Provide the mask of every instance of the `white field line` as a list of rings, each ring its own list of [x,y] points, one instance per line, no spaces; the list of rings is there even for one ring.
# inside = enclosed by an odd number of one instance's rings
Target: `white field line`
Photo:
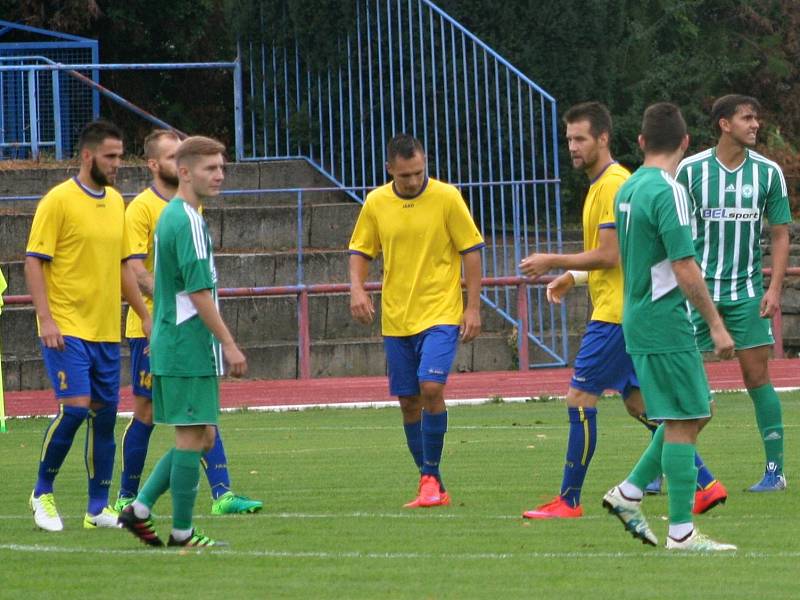
[[[64,547],[47,545],[0,544],[0,551],[23,552],[34,554],[121,555],[141,555],[179,556],[183,559],[186,554],[212,554],[216,557],[240,558],[244,557],[265,558],[346,560],[351,559],[382,560],[420,560],[441,559],[458,561],[471,560],[510,560],[593,558],[600,559],[648,558],[653,559],[688,559],[692,561],[704,559],[729,558],[749,560],[754,559],[800,558],[800,551],[715,553],[703,554],[660,551],[621,552],[503,552],[461,553],[398,552],[330,551],[243,550],[209,549],[190,551],[168,551],[148,548],[114,549]]]
[[[513,514],[493,515],[485,514],[446,512],[416,512],[412,511],[396,512],[378,512],[355,511],[339,513],[332,512],[328,513],[278,512],[274,513],[262,512],[245,515],[227,515],[225,520],[249,520],[272,519],[299,520],[367,519],[433,521],[476,520],[518,521],[528,526],[535,527],[535,522],[524,520],[520,514]],[[778,517],[767,513],[746,515],[738,515],[736,519],[742,521],[773,521]],[[12,514],[0,515],[0,521],[25,520],[32,520],[31,513],[27,512],[23,514]],[[608,519],[608,515],[603,514],[583,515],[582,521]],[[218,516],[195,514],[193,520],[209,520],[218,521]],[[654,522],[666,521],[668,516],[653,513],[647,516]],[[82,521],[83,517],[61,516],[65,522],[77,522]],[[167,521],[171,520],[171,515],[154,515],[154,521]]]
[[[345,409],[376,408],[398,407],[397,401],[372,401],[337,403],[319,403],[303,404],[235,407],[223,408],[221,412],[243,412],[247,411],[260,412],[289,412],[328,408]],[[525,403],[533,399],[533,404],[537,399],[548,398],[563,400],[566,396],[545,394],[541,396],[499,396],[500,401],[490,398],[451,399],[446,401],[447,406],[456,406],[477,405],[497,403]],[[712,394],[725,393],[743,392],[747,390],[741,389],[712,390]],[[776,392],[788,392],[800,390],[800,387],[777,387]],[[133,415],[131,411],[117,413],[119,417],[129,417]],[[18,419],[31,418],[30,415],[13,417],[9,419]],[[42,417],[52,418],[56,413],[45,415],[35,415]]]

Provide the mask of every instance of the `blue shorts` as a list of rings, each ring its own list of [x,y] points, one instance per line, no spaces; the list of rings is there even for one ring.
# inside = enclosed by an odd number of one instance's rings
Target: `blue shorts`
[[[570,384],[573,388],[599,396],[606,390],[617,390],[625,399],[635,387],[640,388],[630,355],[626,351],[622,325],[598,321],[589,321],[575,360],[575,370]]]
[[[127,338],[128,343],[130,350],[130,372],[133,395],[152,400],[152,377],[150,369],[149,354],[144,353],[150,342],[145,338]]]
[[[91,342],[71,336],[64,336],[65,347],[63,351],[45,347],[42,343],[42,353],[46,369],[57,399],[86,396],[92,400],[110,404],[117,404],[119,400],[120,374],[120,344],[116,342]]]
[[[425,330],[415,335],[399,337],[385,335],[384,342],[388,370],[390,394],[394,396],[415,396],[420,394],[419,381],[432,381],[445,384],[458,347],[459,327],[455,325],[438,325]]]

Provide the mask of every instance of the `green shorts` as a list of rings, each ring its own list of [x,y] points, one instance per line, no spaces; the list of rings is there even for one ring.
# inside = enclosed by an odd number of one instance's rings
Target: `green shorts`
[[[686,420],[710,417],[710,391],[701,355],[696,349],[691,351],[657,354],[635,354],[631,355],[645,404],[648,419],[661,420]]]
[[[218,424],[219,402],[219,389],[217,376],[186,377],[164,376],[152,375],[152,391],[153,419],[155,423],[177,426],[186,425],[214,425]]]
[[[717,309],[734,341],[736,350],[740,350],[774,344],[771,326],[771,319],[760,317],[760,309],[761,297],[735,302],[724,302],[716,304]],[[701,352],[712,352],[714,348],[708,325],[703,319],[699,312],[693,309],[692,318],[698,347]]]

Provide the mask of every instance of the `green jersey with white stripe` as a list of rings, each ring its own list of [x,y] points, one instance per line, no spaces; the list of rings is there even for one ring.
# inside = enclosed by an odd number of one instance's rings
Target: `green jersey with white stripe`
[[[728,169],[717,159],[715,147],[682,160],[675,179],[687,188],[693,214],[692,227],[697,257],[711,296],[715,302],[733,302],[762,297],[763,289],[760,238],[764,217],[773,225],[790,223],[791,219],[786,182],[780,167],[774,162],[747,148],[744,161],[735,169]]]
[[[153,325],[150,346],[151,372],[156,375],[186,377],[222,375],[221,346],[200,318],[188,294],[204,290],[210,290],[215,303],[218,304],[216,284],[217,280],[210,236],[204,218],[183,199],[175,197],[171,200],[161,213],[154,236],[154,262]]]
[[[697,349],[689,307],[679,287],[672,268],[672,261],[694,256],[690,222],[690,210],[686,192],[667,172],[655,167],[641,167],[620,187],[615,200],[615,217],[624,282],[623,329],[627,349],[630,354],[659,354]]]

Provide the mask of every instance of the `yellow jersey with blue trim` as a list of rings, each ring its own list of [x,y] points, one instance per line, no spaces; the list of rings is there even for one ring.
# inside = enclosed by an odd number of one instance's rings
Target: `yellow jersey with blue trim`
[[[349,244],[350,252],[372,259],[382,253],[384,266],[382,297],[382,333],[386,336],[411,336],[437,325],[459,325],[463,315],[461,280],[461,255],[484,247],[484,241],[460,192],[453,186],[428,177],[419,195],[409,198],[397,195],[392,182],[370,192],[361,210]]]
[[[154,261],[153,250],[156,225],[160,216],[170,199],[161,196],[154,186],[150,186],[135,197],[128,206],[125,212],[125,224],[127,243],[127,247],[123,255],[123,259],[135,258],[143,260],[145,268],[152,274]],[[145,338],[141,320],[134,310],[129,308],[127,314],[125,335],[129,338]],[[150,297],[143,295],[144,301],[151,315],[153,311],[153,303]]]
[[[111,187],[105,187],[99,194],[85,187],[74,177],[51,189],[38,203],[25,254],[42,260],[49,307],[52,316],[62,335],[67,335],[94,342],[120,342],[121,291],[121,263],[126,245],[124,221],[124,203],[121,195]]]
[[[585,200],[583,211],[583,238],[585,251],[596,249],[599,245],[600,230],[606,228],[615,229],[614,200],[619,189],[632,173],[617,163],[611,163],[592,181]],[[618,264],[612,268],[589,271],[588,281],[590,297],[593,307],[592,320],[618,324],[622,323],[623,287],[622,267]]]

